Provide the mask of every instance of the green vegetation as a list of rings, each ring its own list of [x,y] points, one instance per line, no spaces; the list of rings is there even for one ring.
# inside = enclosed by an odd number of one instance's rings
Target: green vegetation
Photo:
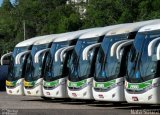
[[[77,11],[77,9],[74,4],[66,4],[66,0],[16,0],[15,4],[12,5],[9,0],[2,0],[4,1],[0,9],[0,50],[1,50],[0,54],[6,53],[7,51],[11,51],[16,44],[24,39],[23,36],[23,24],[25,21],[26,29],[26,39],[36,36],[71,31],[88,28],[92,27],[105,26],[113,24],[132,22],[151,19],[160,18],[160,14],[159,10],[160,2],[159,0],[89,0],[88,4],[81,3],[81,5],[85,6],[87,10],[86,14],[82,17]]]

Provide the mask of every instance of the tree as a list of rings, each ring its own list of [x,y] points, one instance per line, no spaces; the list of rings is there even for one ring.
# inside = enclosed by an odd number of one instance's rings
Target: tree
[[[1,39],[0,37],[1,47],[1,51],[4,52],[6,51],[4,50],[11,50],[13,47],[13,42],[9,42],[9,41],[13,41],[14,36],[15,38],[14,29],[14,22],[15,22],[12,17],[13,17],[14,13],[14,8],[10,2],[9,0],[4,0],[3,5],[2,3],[2,7],[0,7],[0,26],[1,24],[0,29],[0,33]]]
[[[107,26],[106,25],[116,24],[122,12],[122,10],[121,1],[119,0],[113,0],[115,1],[111,0],[90,0],[87,8],[86,18],[84,20],[84,26],[85,28],[88,27]]]
[[[4,9],[6,11],[11,11],[13,7],[10,1],[11,0],[4,0],[2,5],[2,9]]]
[[[66,0],[16,0],[14,4],[12,5],[9,0],[3,0],[3,4],[0,8],[0,49],[3,54],[8,50],[13,50],[13,47],[19,42],[23,40],[23,23],[25,20],[26,28],[26,38],[28,39],[35,36],[65,32],[73,31],[81,29],[94,27],[105,26],[113,24],[132,22],[151,19],[160,18],[160,14],[159,10],[160,0],[89,0],[88,4],[83,3],[79,3],[78,6],[76,4],[66,4]],[[86,13],[82,15],[79,12],[77,8],[79,8],[79,6],[86,7]]]

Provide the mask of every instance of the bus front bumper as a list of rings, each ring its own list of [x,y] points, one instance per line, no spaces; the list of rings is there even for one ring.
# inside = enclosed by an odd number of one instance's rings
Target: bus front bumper
[[[24,83],[25,87],[24,88],[24,92],[26,96],[43,96],[42,85],[42,83],[43,79],[41,78],[36,81],[35,82],[33,86],[32,87],[28,87],[30,84],[31,83],[33,82],[26,82]]]
[[[6,85],[6,90],[7,94],[12,95],[24,95],[24,88],[23,83],[24,79],[22,78],[20,79],[16,82],[16,83],[14,87],[10,87]],[[11,84],[11,83],[10,82],[10,84]]]
[[[87,100],[94,99],[93,96],[91,88],[93,86],[89,85],[84,88],[80,90],[71,90],[67,87],[69,97],[73,99],[86,99]]]
[[[100,91],[102,92],[98,91],[97,91],[93,88],[92,87],[93,95],[94,99],[100,101],[110,101],[117,102],[121,101],[121,102],[125,101],[124,92],[124,87],[122,84],[121,86],[117,86],[107,91],[102,91],[104,92]]]
[[[160,92],[159,87],[154,87],[156,88],[153,88],[147,91],[142,93],[137,93],[139,94],[135,93],[130,93],[126,91],[126,88],[125,91],[125,97],[127,102],[130,103],[146,104],[160,104]]]

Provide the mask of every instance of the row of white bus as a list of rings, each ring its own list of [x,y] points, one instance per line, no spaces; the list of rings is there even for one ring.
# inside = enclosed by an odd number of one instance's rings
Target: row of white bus
[[[66,98],[90,100],[94,99],[100,101],[122,102],[126,101],[129,103],[152,104],[160,104],[160,19],[131,23],[128,23],[88,29],[71,32],[35,37],[24,41],[17,44],[12,52],[5,54],[1,57],[1,65],[7,64],[9,66],[9,70],[6,85],[6,90],[9,95],[39,96],[45,98]],[[10,63],[5,63],[7,58]]]

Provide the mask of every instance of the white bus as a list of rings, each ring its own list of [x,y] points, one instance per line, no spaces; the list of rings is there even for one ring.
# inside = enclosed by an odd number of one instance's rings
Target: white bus
[[[160,70],[159,72],[160,64],[160,51],[160,44],[159,46],[160,40],[160,22],[158,25],[158,23],[154,25],[149,25],[141,28],[138,32],[135,39],[134,43],[131,49],[128,57],[127,68],[127,74],[125,78],[125,97],[128,103],[132,103],[151,104],[160,104]]]
[[[71,32],[71,34],[65,36],[59,37],[53,41],[52,46],[49,53],[48,53],[46,62],[45,64],[43,82],[43,92],[45,97],[56,98],[67,98],[68,96],[66,85],[66,82],[68,74],[68,63],[70,59],[72,53],[72,49],[73,49],[76,43],[78,38],[83,34],[89,31],[91,31],[95,28],[92,29],[80,30],[79,31]]]
[[[30,53],[27,59],[26,66],[26,68],[24,72],[24,91],[25,95],[30,96],[41,96],[43,97],[42,87],[42,83],[43,79],[42,77],[44,72],[43,66],[46,61],[45,55],[48,53],[50,46],[51,48],[52,43],[56,38],[68,34],[66,33],[62,33],[60,34],[52,35],[47,37],[44,39],[38,41],[34,43]]]
[[[93,82],[93,89],[92,87],[93,95],[95,100],[104,101],[122,102],[125,101],[124,90],[124,77],[126,74],[126,64],[127,56],[130,50],[132,44],[137,33],[140,28],[146,25],[156,23],[160,21],[158,20],[148,20],[150,21],[145,21],[133,23],[129,24],[108,32],[103,40],[99,49],[96,61],[95,68],[95,74]]]
[[[101,28],[97,30],[84,34],[79,38],[71,56],[71,58],[69,64],[69,73],[67,83],[67,88],[69,97],[75,99],[85,99],[90,100],[88,99],[93,99],[92,88],[92,84],[94,73],[94,64],[96,57],[98,49],[96,48],[100,46],[100,41],[101,43],[104,37],[104,36],[108,31],[121,26],[124,24],[119,24],[121,25],[115,25]]]
[[[1,58],[1,63],[3,66],[3,60],[6,58],[10,57],[10,61],[8,67],[9,65],[8,76],[6,82],[6,90],[7,94],[16,95],[24,95],[23,85],[24,75],[23,77],[26,61],[27,56],[28,58],[28,54],[29,54],[33,44],[38,40],[45,38],[47,36],[49,35],[47,35],[45,36],[41,36],[32,38],[21,42],[16,45],[13,51],[13,52],[8,53],[3,55]]]

